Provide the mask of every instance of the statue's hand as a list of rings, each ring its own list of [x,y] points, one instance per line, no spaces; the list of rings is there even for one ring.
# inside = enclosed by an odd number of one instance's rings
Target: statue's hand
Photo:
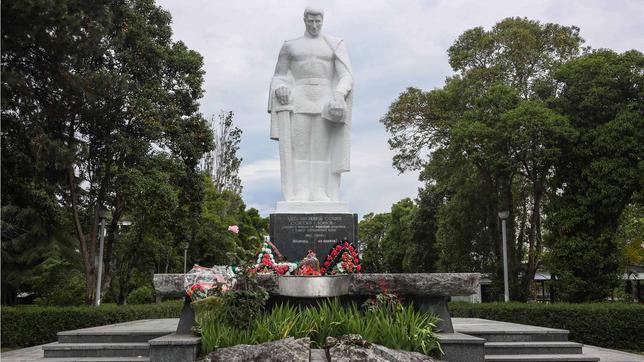
[[[281,86],[276,89],[275,90],[275,95],[281,105],[287,105],[289,102],[291,92],[289,88],[285,86]]]
[[[328,112],[334,122],[340,122],[343,120],[346,107],[346,104],[343,93],[336,92],[333,98],[330,102],[328,108]]]

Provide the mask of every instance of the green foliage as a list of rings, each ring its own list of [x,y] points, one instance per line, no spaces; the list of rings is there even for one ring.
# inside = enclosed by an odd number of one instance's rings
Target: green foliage
[[[66,259],[82,265],[86,280],[86,302],[92,303],[96,272],[94,264],[98,237],[98,209],[105,205],[111,212],[104,257],[106,284],[112,280],[111,258],[114,253],[118,223],[124,215],[138,215],[139,209],[148,211],[137,222],[154,225],[173,220],[176,224],[192,226],[189,221],[198,219],[200,208],[200,176],[196,171],[198,161],[212,146],[212,135],[205,120],[198,112],[198,99],[202,96],[203,62],[201,56],[180,42],[172,40],[171,17],[151,0],[86,2],[77,0],[45,1],[20,0],[2,3],[2,165],[2,205],[17,208],[15,215],[41,214],[37,233],[23,232],[21,237],[13,237],[9,265],[32,267],[43,262],[34,257],[26,263],[24,244],[28,241],[50,248],[74,238],[80,257]],[[140,229],[138,241],[156,238],[155,231],[164,234],[161,239],[162,249],[170,249],[172,239],[162,224],[160,230],[153,228]],[[173,171],[156,166],[160,154],[177,166]],[[30,230],[20,218],[7,221],[23,230]],[[25,287],[20,280],[10,280],[12,286]],[[171,208],[181,204],[183,213]],[[178,230],[172,230],[176,239],[180,238]]]
[[[2,347],[24,347],[48,343],[55,341],[57,332],[143,319],[170,318],[179,318],[182,304],[178,302],[165,302],[158,304],[127,306],[105,305],[98,307],[81,306],[75,307],[49,307],[31,306],[3,307],[1,317]]]
[[[433,331],[437,317],[423,312],[415,311],[412,306],[401,306],[395,309],[383,308],[362,311],[355,305],[344,307],[336,300],[324,302],[315,307],[297,307],[286,304],[275,306],[270,312],[260,315],[253,321],[252,328],[244,329],[236,328],[227,323],[224,314],[215,310],[207,314],[198,314],[197,317],[202,329],[202,347],[205,354],[217,348],[239,344],[256,344],[292,336],[296,338],[310,337],[313,345],[319,347],[324,345],[327,336],[339,337],[348,334],[360,334],[365,340],[392,348],[419,351],[426,354],[431,353],[439,348],[437,338]]]
[[[642,265],[644,262],[644,206],[638,203],[634,203],[626,207],[621,217],[617,234],[618,243],[622,246],[624,251],[623,262],[626,265]]]
[[[419,195],[419,200],[413,201],[408,198],[402,200],[392,205],[391,212],[382,214],[366,214],[360,222],[360,229],[361,241],[365,247],[363,258],[363,264],[366,272],[430,272],[435,270],[435,254],[436,242],[435,238],[436,224],[436,195],[426,192]]]
[[[644,351],[644,329],[640,326],[644,325],[644,306],[635,304],[611,303],[581,304],[567,304],[563,303],[547,304],[501,303],[484,303],[480,304],[460,303],[450,303],[449,307],[454,317],[479,318],[570,330],[569,340],[577,342],[609,348],[638,351]]]
[[[644,164],[641,159],[644,154],[644,86],[644,54],[634,50],[620,54],[607,50],[599,50],[581,57],[562,66],[557,73],[557,79],[563,85],[561,95],[553,101],[557,110],[568,118],[578,134],[574,142],[568,144],[557,164],[556,181],[562,186],[560,197],[555,199],[550,210],[549,227],[551,234],[549,245],[551,251],[548,266],[557,276],[564,300],[575,301],[603,300],[617,284],[618,277],[622,272],[624,244],[620,244],[617,232],[622,214],[629,204],[641,197],[644,180]]]
[[[42,285],[35,284],[34,288],[42,293],[40,297],[35,299],[35,304],[39,305],[56,306],[75,306],[83,304],[84,300],[85,285],[85,281],[81,272],[72,269],[68,267],[64,269],[60,269],[60,272],[55,274],[60,277],[55,280],[47,280],[49,283]]]
[[[128,304],[148,304],[154,302],[153,291],[151,287],[146,285],[147,286],[142,286],[131,291],[128,295],[127,300]]]
[[[385,271],[383,263],[383,243],[390,221],[390,213],[379,214],[369,213],[364,215],[362,220],[359,223],[360,239],[364,249],[362,260],[362,264],[365,272],[377,273]]]
[[[630,51],[620,55],[608,50],[597,51],[580,56],[582,42],[578,28],[508,17],[488,31],[480,27],[465,31],[448,50],[449,61],[456,74],[448,79],[442,88],[426,92],[410,87],[394,101],[381,121],[390,134],[389,145],[396,151],[392,165],[400,171],[421,169],[426,193],[432,201],[414,212],[429,211],[427,230],[435,230],[432,245],[438,245],[440,258],[437,264],[441,271],[479,271],[493,274],[493,288],[498,288],[501,277],[500,223],[497,215],[501,211],[510,211],[507,226],[511,299],[529,300],[534,276],[539,266],[544,264],[555,273],[564,301],[603,300],[617,283],[624,244],[617,242],[615,234],[623,209],[641,195],[644,170],[642,160],[644,139],[642,119],[644,99],[642,72],[644,60],[640,52]],[[406,265],[417,265],[430,258],[429,253],[420,257],[423,248],[408,246],[414,261]],[[401,252],[381,256],[397,265],[402,261]]]

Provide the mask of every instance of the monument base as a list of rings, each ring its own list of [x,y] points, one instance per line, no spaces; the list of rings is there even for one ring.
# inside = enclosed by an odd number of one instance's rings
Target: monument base
[[[288,213],[305,214],[328,213],[349,213],[348,205],[344,202],[336,201],[278,201],[276,208],[275,213],[280,214]]]
[[[269,233],[271,241],[279,250],[282,255],[290,262],[298,262],[307,255],[308,250],[313,250],[320,261],[324,261],[331,248],[338,242],[345,240],[355,245],[358,239],[358,223],[357,214],[343,213],[275,213],[270,215]]]

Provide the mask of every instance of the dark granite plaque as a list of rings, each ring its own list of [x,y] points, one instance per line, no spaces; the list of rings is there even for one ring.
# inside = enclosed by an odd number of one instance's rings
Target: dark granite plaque
[[[314,250],[319,260],[325,258],[332,246],[338,241],[347,240],[355,244],[358,239],[358,223],[357,214],[271,214],[269,230],[271,240],[285,257],[291,262],[300,261],[306,254],[309,249]]]

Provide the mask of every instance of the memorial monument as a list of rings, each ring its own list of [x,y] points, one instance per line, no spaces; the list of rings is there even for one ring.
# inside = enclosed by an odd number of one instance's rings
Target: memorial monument
[[[279,141],[281,184],[284,201],[278,202],[275,213],[270,215],[270,230],[271,238],[290,261],[296,261],[305,256],[308,248],[324,255],[335,242],[345,239],[355,243],[357,236],[357,215],[350,213],[346,203],[339,200],[339,191],[342,173],[350,171],[350,139],[352,112],[353,75],[346,46],[343,40],[321,33],[324,16],[323,10],[307,7],[304,13],[305,34],[301,37],[285,41],[280,51],[269,91],[268,111],[270,115],[270,138]]]

